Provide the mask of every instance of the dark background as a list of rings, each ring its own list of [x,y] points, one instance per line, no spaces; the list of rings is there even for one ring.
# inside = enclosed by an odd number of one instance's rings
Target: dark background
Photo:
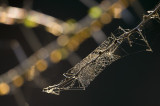
[[[31,106],[159,106],[160,104],[160,53],[160,41],[159,31],[160,25],[155,21],[150,21],[145,29],[147,33],[146,35],[153,49],[153,53],[149,52],[143,52],[132,54],[121,59],[113,63],[98,76],[85,91],[68,91],[62,92],[60,96],[43,93],[42,90],[34,85],[34,82],[27,82],[19,89],[21,89],[27,103]],[[27,43],[20,29],[21,25],[8,25],[0,24],[0,61],[1,59],[0,68],[0,74],[4,73],[8,70],[19,64],[13,52],[10,47],[10,41],[15,39],[19,41],[25,52],[29,57],[34,52]],[[78,21],[88,14],[88,8],[84,5],[78,0],[34,0],[33,2],[32,9],[55,17],[60,19],[64,21],[68,19],[73,18]],[[66,59],[57,64],[53,64],[46,72],[42,73],[42,75],[50,84],[54,84],[56,78],[53,77],[59,76],[68,69],[72,67]],[[104,26],[102,30],[107,34],[109,34],[115,30],[119,26],[126,28],[132,28],[138,24],[141,20],[136,14],[136,13],[132,7],[128,7],[128,8],[134,16],[134,23],[129,25],[124,22],[120,19],[115,19],[108,25]],[[83,43],[76,52],[81,58],[86,56],[93,50],[98,46],[91,37]],[[33,29],[40,41],[43,46],[47,45],[48,43],[52,41],[56,38],[47,32],[41,27],[38,27]],[[0,96],[0,106],[18,106],[12,93],[5,96]],[[145,11],[153,9],[160,0],[139,0],[140,3]],[[19,7],[23,7],[23,0],[9,0],[8,3],[9,5]],[[98,3],[102,0],[97,0]],[[51,80],[50,77],[54,74]],[[52,70],[56,70],[53,72]]]

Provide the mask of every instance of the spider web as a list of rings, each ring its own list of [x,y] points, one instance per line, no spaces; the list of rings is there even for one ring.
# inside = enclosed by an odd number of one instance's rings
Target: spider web
[[[98,47],[85,58],[74,66],[74,67],[67,71],[64,75],[66,78],[63,80],[58,84],[53,85],[43,89],[44,92],[50,93],[58,95],[60,94],[60,91],[67,90],[83,90],[101,73],[104,69],[115,61],[121,58],[131,54],[140,52],[145,51],[152,51],[152,50],[144,34],[144,27],[143,27],[148,20],[153,19],[159,19],[159,13],[158,13],[160,5],[159,5],[154,9],[156,10],[152,11],[149,15],[144,15],[142,22],[136,27],[130,30],[128,29],[124,29],[121,27],[119,27],[113,34],[112,32],[110,37],[109,37]],[[77,81],[78,81],[78,86],[74,83]],[[130,49],[131,47],[131,51]],[[129,53],[128,51],[129,49]]]

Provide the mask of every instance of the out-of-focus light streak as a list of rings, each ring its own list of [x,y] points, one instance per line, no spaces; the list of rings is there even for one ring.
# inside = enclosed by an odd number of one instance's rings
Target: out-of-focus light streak
[[[16,56],[16,57],[20,63],[26,59],[27,57],[25,54],[25,53],[18,41],[14,40],[10,42],[12,43],[10,44],[13,51]]]
[[[11,25],[15,23],[22,23],[26,26],[29,27],[33,28],[31,27],[36,27],[37,25],[41,25],[45,26],[47,30],[54,35],[59,35],[63,33],[63,29],[62,24],[64,24],[64,22],[51,16],[43,14],[44,13],[37,12],[32,10],[28,11],[24,9],[15,7],[11,7],[9,6],[5,8],[4,7],[0,7],[0,23],[7,24]]]
[[[63,31],[62,27],[58,24],[54,22],[52,22],[51,24],[50,22],[50,26],[49,24],[46,29],[48,29],[46,30],[54,35],[58,36],[62,34],[63,32]]]
[[[19,27],[24,37],[30,46],[31,48],[34,52],[40,49],[41,47],[42,49],[42,45],[36,35],[32,29],[25,27],[21,25],[19,26],[21,27]]]

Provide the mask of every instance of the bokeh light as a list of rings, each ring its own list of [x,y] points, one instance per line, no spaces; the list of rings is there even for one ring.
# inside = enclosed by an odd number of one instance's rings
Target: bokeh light
[[[89,16],[94,19],[99,18],[102,13],[102,9],[100,7],[96,6],[95,6],[89,9]]]
[[[65,35],[61,35],[63,36],[58,37],[57,42],[60,46],[65,46],[69,41],[69,37]]]
[[[1,82],[0,85],[0,95],[7,95],[9,93],[10,89],[9,85],[7,83]]]
[[[62,55],[60,51],[59,50],[55,50],[51,52],[50,57],[50,58],[53,63],[57,63],[62,59]]]
[[[24,25],[27,27],[32,28],[37,26],[39,24],[35,23],[34,19],[35,21],[34,17],[29,16],[25,18],[24,21]]]
[[[48,65],[47,61],[46,61],[42,59],[40,60],[38,60],[35,65],[36,69],[41,72],[45,71],[47,69]]]
[[[35,73],[35,66],[33,66],[25,73],[25,77],[27,81],[32,81],[34,79]]]
[[[103,13],[100,18],[101,23],[105,24],[109,24],[112,20],[112,17],[109,13],[105,12],[107,13]]]
[[[17,87],[19,87],[23,85],[24,81],[24,80],[22,76],[18,76],[18,75],[14,77],[13,80],[13,84]]]
[[[94,32],[99,31],[102,27],[103,25],[100,20],[96,20],[92,22],[90,28],[91,26],[91,31]]]
[[[62,34],[63,33],[63,29],[62,26],[54,22],[53,22],[49,24],[46,29],[47,29],[47,31],[53,34],[53,35],[58,36]]]
[[[64,32],[65,33],[73,32],[76,28],[77,24],[76,25],[76,20],[74,19],[69,19],[63,24]]]

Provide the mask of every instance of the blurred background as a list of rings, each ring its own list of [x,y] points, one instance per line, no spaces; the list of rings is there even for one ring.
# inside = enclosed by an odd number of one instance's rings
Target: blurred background
[[[160,50],[160,30],[159,32],[160,25],[157,20],[151,20],[145,24],[144,33],[153,51],[154,52],[141,52],[141,47],[136,46],[137,51],[126,56],[115,62],[105,69],[90,85],[85,91],[63,91],[60,96],[49,94],[42,92],[42,88],[58,83],[64,78],[62,74],[72,67],[92,51],[109,36],[112,32],[118,34],[114,31],[120,26],[125,29],[131,29],[138,25],[142,20],[143,15],[147,13],[148,10],[152,10],[159,2],[159,0],[0,0],[0,61],[0,106],[108,106],[155,106],[160,105]],[[126,48],[128,52],[130,48]],[[123,46],[128,46],[127,44]]]

